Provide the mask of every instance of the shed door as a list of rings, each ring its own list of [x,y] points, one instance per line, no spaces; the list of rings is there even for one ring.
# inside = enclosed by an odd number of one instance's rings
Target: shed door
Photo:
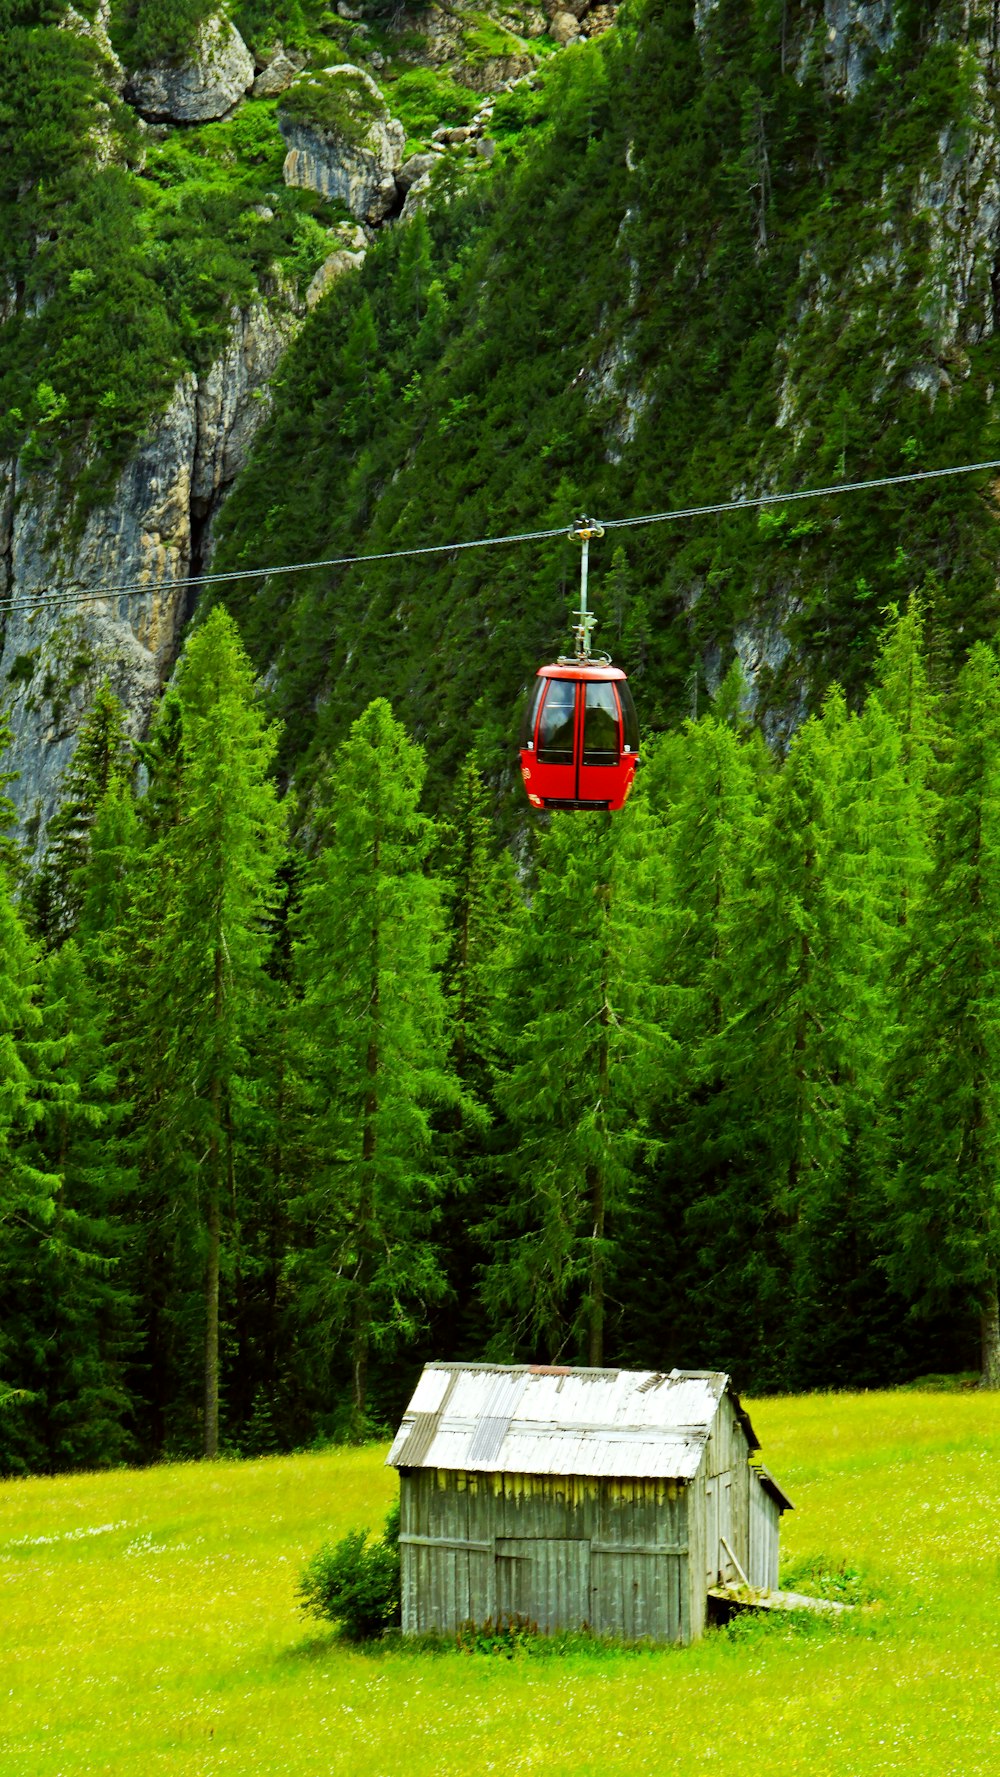
[[[733,1534],[731,1504],[732,1477],[729,1472],[707,1479],[705,1486],[706,1514],[706,1582],[709,1587],[721,1582],[734,1581],[739,1577],[729,1554],[723,1544],[723,1538],[733,1548]]]
[[[590,1621],[590,1542],[582,1540],[535,1538],[497,1538],[496,1543],[497,1611],[500,1616],[515,1615],[529,1618],[543,1633],[563,1628],[576,1629]]]

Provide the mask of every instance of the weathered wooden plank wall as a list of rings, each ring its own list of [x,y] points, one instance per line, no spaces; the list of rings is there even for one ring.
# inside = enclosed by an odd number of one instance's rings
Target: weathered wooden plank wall
[[[401,1546],[404,1632],[453,1631],[468,1618],[480,1623],[506,1610],[530,1617],[544,1630],[588,1624],[598,1633],[686,1642],[692,1634],[692,1595],[688,1583],[688,1531],[687,1488],[664,1480],[604,1480],[418,1470],[401,1472]]]
[[[753,1586],[776,1591],[779,1583],[779,1558],[780,1514],[777,1502],[765,1489],[757,1477],[750,1470],[749,1517],[749,1531],[750,1543],[748,1576]]]

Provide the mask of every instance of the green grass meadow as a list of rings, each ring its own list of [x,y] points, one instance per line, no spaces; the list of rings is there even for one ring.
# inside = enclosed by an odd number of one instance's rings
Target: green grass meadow
[[[744,1622],[683,1651],[582,1645],[502,1656],[392,1646],[354,1650],[300,1616],[293,1597],[299,1568],[320,1542],[360,1523],[378,1527],[396,1485],[381,1448],[0,1484],[0,1772],[3,1777],[209,1777],[210,1773],[435,1777],[448,1773],[693,1773],[739,1767],[756,1777],[793,1773],[998,1773],[1000,1759],[1000,1399],[976,1393],[895,1393],[767,1399],[750,1407],[766,1461],[797,1505],[783,1521],[783,1557],[799,1586],[806,1567],[847,1576],[856,1593],[876,1599],[839,1622],[796,1618]]]

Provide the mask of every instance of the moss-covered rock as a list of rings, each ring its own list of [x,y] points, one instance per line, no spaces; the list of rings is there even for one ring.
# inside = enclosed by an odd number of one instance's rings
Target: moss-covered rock
[[[200,26],[192,49],[181,61],[163,60],[135,69],[126,88],[126,96],[146,120],[193,123],[215,120],[229,113],[253,84],[254,60],[234,25],[220,14],[214,14]]]
[[[280,101],[279,124],[288,149],[283,170],[286,183],[315,191],[325,197],[343,202],[358,220],[380,222],[399,202],[395,176],[402,163],[405,135],[402,123],[391,117],[384,98],[372,77],[355,65],[345,64],[301,76],[289,88]]]

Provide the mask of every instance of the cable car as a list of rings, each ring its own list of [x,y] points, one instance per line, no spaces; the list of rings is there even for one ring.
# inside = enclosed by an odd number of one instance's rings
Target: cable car
[[[538,809],[621,810],[630,792],[638,758],[638,720],[624,671],[610,663],[573,661],[540,667],[521,737],[521,772],[530,803]]]
[[[589,540],[604,533],[595,522],[584,518],[569,534],[582,542],[581,605],[574,633],[576,653],[538,669],[535,688],[523,722],[520,751],[521,773],[530,804],[537,809],[600,811],[621,810],[631,790],[639,753],[638,720],[624,670],[613,665],[609,657],[591,654],[590,639],[595,620],[586,607]]]

